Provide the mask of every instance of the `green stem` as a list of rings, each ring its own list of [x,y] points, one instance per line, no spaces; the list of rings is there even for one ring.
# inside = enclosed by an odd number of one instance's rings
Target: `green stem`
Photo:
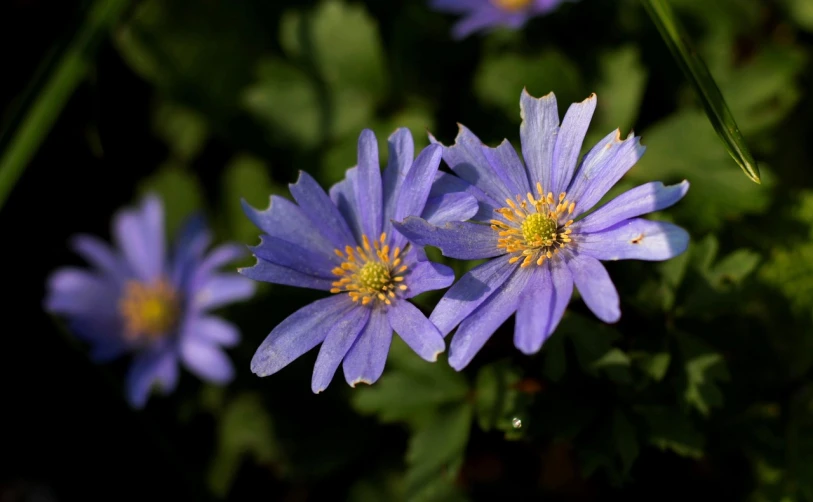
[[[752,181],[761,183],[758,167],[718,87],[703,60],[691,46],[689,39],[667,0],[641,0],[644,6],[677,62],[697,92],[712,125],[724,143],[728,152]]]
[[[0,145],[5,145],[5,150],[0,155],[0,210],[34,154],[48,133],[74,91],[90,70],[96,50],[101,42],[129,4],[129,0],[95,0],[89,9],[86,18],[60,57],[46,62],[44,86],[29,107],[20,114],[21,119],[2,134]]]

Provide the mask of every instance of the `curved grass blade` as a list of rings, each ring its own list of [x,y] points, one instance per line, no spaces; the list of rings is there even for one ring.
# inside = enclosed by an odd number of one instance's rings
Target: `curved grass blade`
[[[0,144],[4,150],[0,154],[0,209],[2,207],[9,194],[76,88],[88,73],[97,47],[129,3],[129,0],[95,0],[90,6],[82,24],[59,56],[46,61],[45,67],[40,70],[42,81],[41,86],[36,80],[33,84],[35,95],[24,101],[24,107],[0,137]]]
[[[748,178],[757,183],[761,183],[757,164],[749,150],[741,133],[720,91],[704,62],[691,45],[682,26],[676,17],[667,0],[641,0],[644,6],[677,62],[692,84],[700,97],[710,121],[732,157],[740,166]]]

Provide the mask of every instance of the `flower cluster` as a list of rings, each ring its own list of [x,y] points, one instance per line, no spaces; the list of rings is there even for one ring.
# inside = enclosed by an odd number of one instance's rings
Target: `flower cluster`
[[[439,11],[463,15],[462,19],[454,25],[452,32],[454,39],[463,39],[475,32],[486,31],[499,27],[518,29],[522,27],[530,18],[548,13],[556,8],[561,3],[574,0],[430,0],[430,6]]]
[[[271,330],[254,355],[250,369],[259,376],[272,375],[303,354],[320,345],[310,385],[316,394],[328,387],[340,365],[349,386],[374,383],[383,373],[394,332],[422,359],[433,362],[445,348],[444,337],[456,329],[450,345],[449,363],[458,371],[466,366],[500,325],[516,312],[514,343],[526,355],[539,351],[564,314],[574,288],[598,318],[611,324],[620,318],[620,299],[601,260],[666,260],[685,251],[688,233],[671,223],[641,219],[642,215],[672,206],[688,192],[687,181],[669,187],[657,182],[639,186],[593,209],[645,152],[637,136],[611,132],[579,160],[582,144],[596,106],[595,95],[570,107],[561,123],[554,94],[537,99],[522,91],[521,157],[507,140],[492,149],[462,125],[454,145],[446,147],[430,136],[431,143],[416,156],[410,131],[400,128],[389,137],[388,163],[381,172],[377,141],[372,131],[364,130],[359,137],[357,164],[327,192],[305,171],[289,189],[294,201],[273,195],[266,210],[258,210],[243,202],[245,214],[262,231],[260,243],[250,248],[257,263],[227,275],[215,269],[240,257],[244,248],[228,244],[204,254],[211,238],[199,219],[192,220],[179,234],[172,257],[166,257],[161,202],[148,196],[138,209],[121,211],[114,219],[113,231],[118,251],[87,235],[75,238],[74,247],[96,270],[60,269],[50,278],[46,309],[67,316],[73,331],[93,345],[93,358],[107,360],[127,352],[135,355],[126,387],[132,405],[143,406],[154,383],[172,390],[178,377],[177,360],[202,378],[221,383],[232,379],[233,367],[219,347],[234,345],[239,337],[236,327],[207,313],[210,309],[253,295],[253,280],[324,291],[328,295],[296,311]],[[423,246],[437,246],[445,256],[463,260],[490,259],[455,282],[453,269],[428,259]],[[409,300],[419,294],[450,287],[428,317]],[[553,3],[537,1],[534,8],[550,7]],[[443,159],[451,173],[438,170]]]

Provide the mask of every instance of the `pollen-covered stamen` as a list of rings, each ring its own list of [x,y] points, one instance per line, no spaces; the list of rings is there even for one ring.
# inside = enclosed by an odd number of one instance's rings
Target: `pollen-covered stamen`
[[[344,260],[340,267],[336,267],[332,272],[340,278],[332,284],[331,293],[347,292],[354,302],[360,302],[363,306],[375,301],[389,305],[399,292],[407,291],[407,287],[403,282],[405,273],[408,267],[402,263],[401,249],[397,247],[391,251],[389,245],[385,244],[387,240],[387,233],[382,233],[378,240],[373,241],[372,246],[366,235],[362,236],[363,245],[355,248],[346,246],[344,251],[336,249],[335,253]]]
[[[492,4],[501,9],[505,11],[512,12],[517,12],[522,10],[528,7],[534,0],[491,0]]]
[[[124,290],[124,294],[119,302],[119,310],[123,318],[125,329],[125,335],[128,339],[135,340],[142,339],[153,340],[165,335],[175,327],[180,315],[180,307],[178,294],[167,279],[162,278],[151,284],[133,280],[126,283]]]
[[[529,192],[525,197],[517,195],[516,200],[506,199],[507,207],[495,210],[502,219],[491,220],[491,228],[499,234],[498,248],[503,249],[508,253],[517,253],[508,260],[513,263],[523,260],[521,266],[526,267],[534,263],[541,266],[545,259],[550,259],[571,241],[570,235],[572,231],[569,227],[574,222],[569,217],[575,209],[575,203],[568,200],[564,192],[557,197],[551,192],[545,194],[539,182],[536,186],[538,198]]]

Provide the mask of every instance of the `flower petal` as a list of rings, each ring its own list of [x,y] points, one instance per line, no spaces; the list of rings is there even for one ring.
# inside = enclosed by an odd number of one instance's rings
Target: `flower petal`
[[[397,301],[391,306],[387,313],[389,324],[411,349],[422,358],[433,363],[437,360],[437,356],[445,350],[445,344],[442,336],[435,325],[415,306],[407,301]]]
[[[597,104],[596,94],[592,94],[587,99],[580,103],[575,103],[570,106],[563,120],[557,135],[553,156],[553,167],[551,185],[544,187],[556,196],[566,190],[573,176],[579,157],[583,142]]]
[[[299,171],[299,178],[295,184],[290,184],[289,189],[300,208],[310,221],[312,229],[318,229],[319,233],[332,243],[334,248],[341,249],[354,242],[353,236],[343,216],[327,194],[317,182],[307,172]]]
[[[169,393],[176,387],[178,376],[178,370],[175,351],[163,344],[147,350],[136,355],[127,375],[126,383],[127,399],[132,407],[139,409],[144,407],[154,384],[159,384],[163,393]]]
[[[407,287],[405,298],[411,298],[427,291],[431,291],[445,288],[450,286],[454,281],[454,272],[450,267],[437,263],[426,260],[419,260],[412,263],[407,262],[409,266],[404,283]]]
[[[672,258],[684,252],[688,246],[689,236],[685,230],[671,223],[641,219],[632,219],[620,222],[614,226],[599,232],[576,236],[580,252],[600,260],[634,259],[652,261],[660,261]]]
[[[372,240],[377,239],[382,230],[383,202],[381,172],[379,161],[377,142],[375,135],[370,129],[364,129],[361,134],[358,143],[358,167],[355,179],[355,199],[358,207],[357,209],[360,219],[362,233],[367,235]]]
[[[479,221],[489,221],[493,216],[495,210],[501,208],[502,204],[498,202],[492,197],[473,185],[458,177],[444,172],[438,171],[429,196],[429,201],[437,197],[448,194],[466,193],[472,196],[477,200],[478,206],[478,212],[470,218]],[[426,220],[427,209],[426,207],[422,215]]]
[[[270,263],[262,259],[258,258],[256,263],[250,267],[238,268],[240,274],[253,280],[291,286],[320,290],[329,291],[332,287],[333,280],[309,275],[284,267]]]
[[[497,256],[504,254],[504,250],[497,248],[498,234],[487,225],[467,222],[450,222],[441,227],[432,225],[421,218],[409,217],[402,222],[394,222],[395,228],[408,239],[415,244],[421,246],[429,245],[440,248],[444,256],[460,259],[479,259]]]
[[[423,211],[420,216],[426,220],[431,224],[438,226],[454,221],[466,221],[474,217],[479,212],[479,206],[476,198],[464,192],[445,194],[429,198]]]
[[[467,317],[460,324],[451,341],[449,351],[449,365],[459,371],[469,364],[476,354],[499,327],[517,310],[521,295],[531,275],[530,269],[516,267],[514,273],[500,286],[498,290],[483,302]]]
[[[370,318],[370,313],[372,309],[353,304],[353,308],[349,310],[337,321],[332,323],[318,354],[313,373],[311,386],[313,393],[320,393],[328,387],[337,369],[359,335],[364,329]]]
[[[388,140],[388,162],[382,177],[384,205],[385,210],[384,219],[385,224],[394,218],[396,203],[404,180],[413,165],[414,158],[414,144],[410,129],[402,127],[391,134]]]
[[[459,177],[483,191],[496,201],[503,201],[507,198],[513,199],[516,194],[509,191],[503,180],[508,177],[504,174],[500,165],[493,166],[486,157],[484,145],[481,140],[463,125],[459,125],[459,130],[454,145],[443,148],[443,159],[448,165]],[[437,143],[435,139],[430,136],[430,142]]]
[[[104,273],[122,282],[130,273],[129,267],[119,254],[106,243],[95,237],[88,235],[77,235],[72,240],[72,248],[89,263]]]
[[[529,355],[538,352],[543,344],[556,328],[563,315],[572,295],[573,281],[569,269],[563,264],[559,263],[552,266],[550,261],[543,266],[536,268],[522,296],[518,307],[515,326],[514,341],[516,347],[525,354]]]
[[[620,317],[620,301],[617,291],[604,266],[596,259],[583,254],[578,254],[566,263],[572,274],[573,280],[585,303],[592,312],[601,320],[608,323],[613,323],[618,321]]]
[[[179,230],[175,242],[174,251],[171,268],[171,277],[172,283],[183,289],[187,287],[199,265],[207,248],[211,242],[211,234],[206,226],[203,216],[199,214],[188,218]]]
[[[269,208],[263,211],[259,211],[250,206],[246,201],[242,200],[243,209],[248,218],[260,229],[268,235],[296,244],[300,247],[317,251],[326,256],[332,256],[335,248],[327,238],[318,232],[313,231],[310,220],[300,207],[287,199],[277,196],[271,196]]]
[[[334,276],[331,271],[342,262],[334,253],[334,259],[328,261],[324,255],[282,240],[266,235],[262,235],[260,245],[250,248],[254,255],[270,263],[295,270],[304,274],[333,280]]]
[[[460,280],[450,288],[436,306],[429,319],[437,326],[442,335],[446,335],[468,316],[480,305],[499,289],[518,265],[508,263],[509,257],[505,256],[488,261],[478,266],[462,276]]]
[[[503,16],[500,16],[499,13],[489,9],[483,9],[474,12],[462,18],[460,21],[453,25],[452,31],[452,35],[455,40],[461,40],[473,33],[499,24]]]
[[[392,338],[393,330],[388,322],[386,313],[379,309],[371,309],[369,321],[358,336],[343,360],[343,368],[346,381],[353,388],[359,383],[371,385],[380,378],[385,366]]]
[[[357,166],[347,170],[344,179],[332,186],[329,192],[330,197],[346,220],[357,242],[361,242],[361,218],[358,212],[359,208],[355,196],[355,181],[358,170]]]
[[[498,147],[494,148],[483,145],[482,149],[486,159],[493,169],[500,177],[509,192],[513,194],[512,200],[517,195],[524,195],[531,190],[526,169],[516,152],[514,148],[508,140],[504,139]]]
[[[214,309],[231,303],[250,298],[254,293],[256,285],[253,281],[234,273],[212,274],[197,292],[194,298],[194,306],[202,310]]]
[[[568,199],[576,202],[573,218],[591,209],[609,190],[641,157],[646,149],[640,143],[640,137],[630,136],[622,141],[620,131],[617,130],[607,136],[588,152],[573,179],[567,191]]]
[[[277,372],[299,357],[307,352],[323,341],[330,330],[345,313],[355,306],[347,295],[334,295],[318,300],[296,311],[275,327],[265,339],[255,353],[251,362],[251,371],[261,377],[269,376]]]
[[[184,328],[187,336],[199,338],[205,341],[227,347],[235,346],[240,341],[240,333],[237,327],[233,324],[219,317],[213,316],[195,316],[195,318],[189,321]]]
[[[230,359],[217,345],[198,337],[189,336],[181,338],[180,347],[180,356],[187,369],[201,379],[218,384],[224,384],[234,379],[234,368]]]
[[[590,233],[603,230],[624,220],[670,207],[684,197],[689,188],[689,182],[685,180],[678,184],[667,186],[660,182],[651,182],[632,189],[620,195],[605,205],[597,209],[582,220],[574,224],[573,229],[574,233]]]
[[[402,220],[408,216],[419,216],[424,208],[442,157],[443,148],[438,145],[430,145],[423,149],[416,159],[411,170],[407,174],[400,192],[396,206],[394,219],[398,221]]]
[[[520,105],[522,121],[520,131],[522,153],[529,172],[531,184],[534,188],[537,183],[541,184],[544,190],[551,191],[553,176],[553,157],[556,138],[559,128],[559,118],[556,98],[553,92],[541,98],[534,98],[524,88],[521,94]]]
[[[119,287],[112,282],[82,269],[70,267],[65,267],[55,271],[48,279],[47,293],[44,304],[45,310],[55,313],[106,319],[117,315],[118,309]]]
[[[142,208],[120,210],[113,218],[113,231],[116,243],[136,276],[143,281],[151,282],[159,277],[163,271],[164,249],[164,239],[162,221],[162,209],[160,200],[153,197],[146,197]],[[156,232],[157,227],[160,231]]]

